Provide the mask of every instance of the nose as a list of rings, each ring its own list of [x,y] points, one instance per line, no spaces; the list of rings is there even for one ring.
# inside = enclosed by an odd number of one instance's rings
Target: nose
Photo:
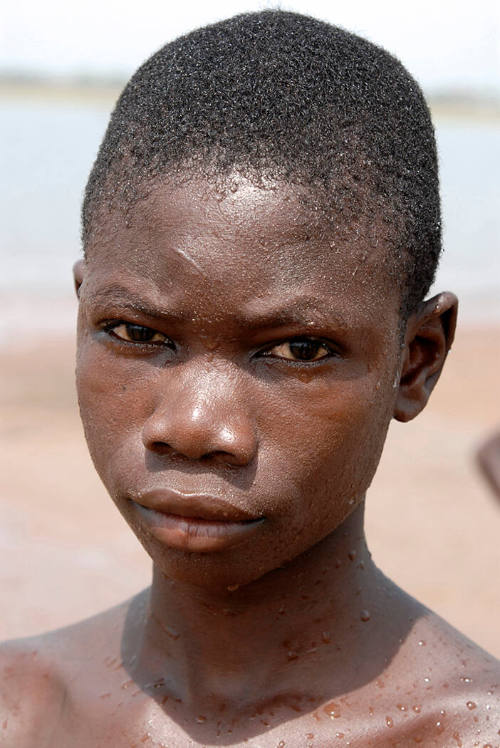
[[[230,465],[248,465],[256,455],[257,445],[255,426],[250,410],[250,399],[237,374],[212,370],[181,372],[180,366],[167,370],[163,370],[158,379],[154,410],[144,424],[141,437],[146,449],[159,454],[175,454],[191,460],[199,460],[212,458]]]

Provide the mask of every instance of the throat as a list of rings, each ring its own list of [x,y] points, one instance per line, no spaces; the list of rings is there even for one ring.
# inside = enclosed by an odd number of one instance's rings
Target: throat
[[[131,662],[132,677],[140,684],[156,683],[187,705],[197,709],[241,708],[269,702],[287,694],[296,705],[321,698],[331,674],[356,670],[356,659],[362,660],[367,630],[376,624],[378,605],[373,593],[380,588],[378,573],[371,560],[362,531],[354,518],[336,537],[329,536],[300,558],[248,585],[216,594],[167,579],[155,568],[152,587],[132,604],[123,638],[124,661]]]

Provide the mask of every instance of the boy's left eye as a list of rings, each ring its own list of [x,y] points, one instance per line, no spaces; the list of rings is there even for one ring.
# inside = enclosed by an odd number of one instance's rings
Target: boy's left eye
[[[312,362],[324,359],[332,354],[332,349],[325,343],[320,340],[305,337],[292,339],[279,344],[266,350],[263,356],[270,356],[296,362]]]

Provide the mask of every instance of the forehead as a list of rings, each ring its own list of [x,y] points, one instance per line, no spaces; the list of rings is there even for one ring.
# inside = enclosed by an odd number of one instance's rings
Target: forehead
[[[372,309],[383,300],[393,312],[399,309],[400,294],[387,270],[389,251],[378,228],[378,217],[357,216],[348,223],[328,214],[323,204],[306,190],[281,181],[257,186],[249,179],[236,175],[217,185],[201,178],[194,178],[180,184],[165,180],[125,213],[116,211],[102,217],[93,232],[87,251],[91,285],[99,285],[119,278],[137,287],[185,297],[186,304],[194,301],[186,297],[187,290],[196,291],[204,298],[252,300],[297,295],[316,296],[319,303],[331,304],[333,298],[353,314]]]

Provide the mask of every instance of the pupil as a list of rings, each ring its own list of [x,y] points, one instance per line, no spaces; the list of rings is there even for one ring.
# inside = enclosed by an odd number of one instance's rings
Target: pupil
[[[309,360],[314,358],[317,354],[321,344],[317,341],[309,340],[296,340],[289,344],[292,355],[299,360]]]
[[[139,325],[129,324],[127,327],[128,334],[131,339],[138,342],[145,342],[151,339],[153,335],[153,331],[145,327]]]

